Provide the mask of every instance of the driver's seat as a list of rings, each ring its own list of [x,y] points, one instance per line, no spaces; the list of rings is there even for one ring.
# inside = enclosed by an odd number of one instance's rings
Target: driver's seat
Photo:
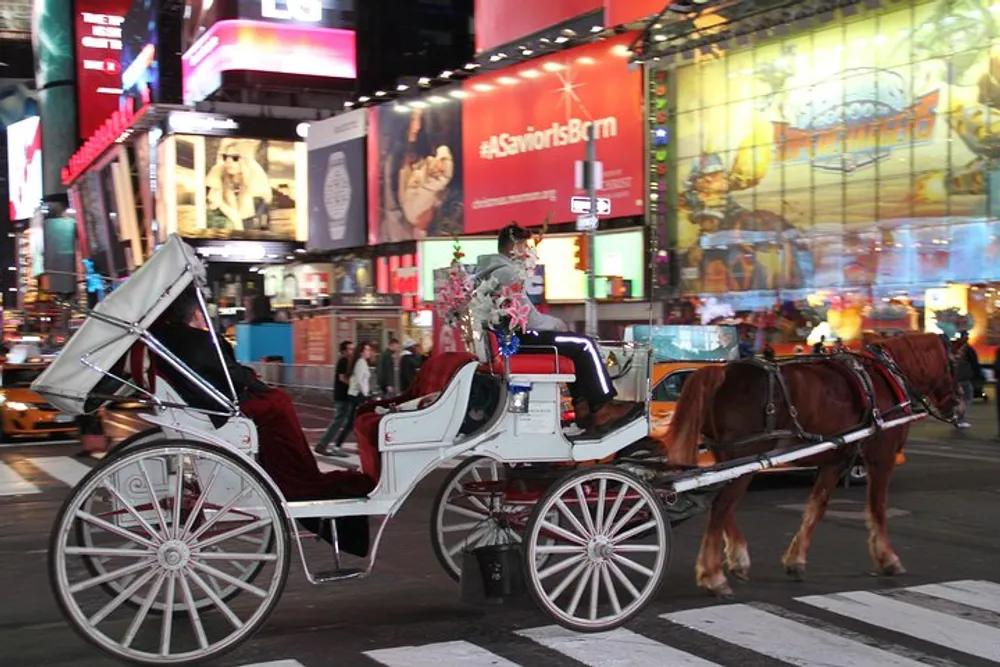
[[[557,348],[546,346],[525,346],[519,347],[518,352],[510,357],[509,362],[510,374],[515,375],[544,375],[575,376],[575,365],[571,358],[560,355]],[[494,329],[484,329],[484,336],[487,342],[490,368],[494,374],[504,374],[504,357],[500,354],[499,335]],[[560,380],[564,382],[571,382],[575,380]]]

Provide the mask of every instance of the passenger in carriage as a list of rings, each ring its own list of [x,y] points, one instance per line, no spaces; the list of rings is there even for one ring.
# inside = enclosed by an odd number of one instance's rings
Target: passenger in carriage
[[[255,423],[258,434],[260,463],[289,501],[364,497],[374,489],[376,481],[361,472],[349,471],[321,472],[311,451],[292,401],[287,394],[260,381],[253,370],[238,363],[232,348],[223,337],[218,338],[238,398],[241,411]],[[188,288],[150,329],[150,333],[201,377],[225,395],[230,395],[224,372],[193,288]],[[180,394],[189,405],[207,410],[219,410],[220,406],[166,362],[157,365],[157,370]],[[349,517],[337,520],[341,549],[363,557],[368,551],[368,525],[366,517]],[[330,525],[314,519],[299,520],[305,528],[330,541]],[[226,421],[224,416],[212,416],[213,421],[219,427]]]
[[[569,387],[573,400],[577,423],[580,427],[600,435],[637,417],[644,409],[643,404],[615,401],[616,392],[602,360],[596,343],[589,337],[569,332],[565,323],[556,317],[538,312],[526,295],[521,296],[530,309],[527,324],[528,331],[520,336],[521,346],[555,347],[560,354],[572,360],[576,370],[576,382]],[[516,224],[512,224],[501,230],[498,236],[498,253],[479,257],[475,279],[476,284],[491,278],[495,278],[500,287],[515,283],[517,274],[512,257],[525,253],[532,233]]]

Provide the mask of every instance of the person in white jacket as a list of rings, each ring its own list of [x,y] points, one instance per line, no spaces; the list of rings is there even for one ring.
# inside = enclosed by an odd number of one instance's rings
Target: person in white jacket
[[[371,393],[371,378],[370,363],[374,350],[371,344],[367,342],[358,342],[350,366],[351,370],[348,388],[348,399],[347,416],[343,426],[335,442],[334,450],[339,451],[347,437],[352,431],[357,408],[368,399]]]
[[[558,318],[539,312],[522,291],[522,299],[530,307],[527,320],[527,331],[519,335],[521,347],[557,348],[560,354],[572,360],[575,366],[576,382],[569,387],[573,399],[577,425],[600,435],[636,418],[644,409],[643,404],[615,401],[616,391],[603,363],[596,343],[587,336],[569,332],[566,324]],[[502,228],[498,236],[498,253],[479,257],[474,281],[477,285],[492,277],[500,287],[513,284],[517,279],[517,269],[512,258],[525,252],[532,233],[516,224]],[[528,349],[523,352],[529,354],[533,351]]]

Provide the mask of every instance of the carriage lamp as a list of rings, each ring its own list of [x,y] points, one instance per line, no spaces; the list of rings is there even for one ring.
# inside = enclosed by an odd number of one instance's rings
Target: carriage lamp
[[[508,404],[508,412],[522,414],[529,412],[531,385],[517,385],[511,384],[508,388],[509,399]]]

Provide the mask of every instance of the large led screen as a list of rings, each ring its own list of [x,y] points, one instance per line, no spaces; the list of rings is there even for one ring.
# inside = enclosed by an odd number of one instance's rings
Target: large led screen
[[[79,136],[84,140],[92,135],[119,107],[119,101],[122,90],[121,73],[121,59],[123,47],[122,28],[131,0],[75,0],[77,89]]]
[[[786,295],[821,288],[963,279],[975,265],[977,279],[997,271],[986,258],[995,254],[996,236],[985,224],[1000,212],[1000,180],[996,160],[1000,129],[1000,79],[994,54],[1000,42],[1000,15],[983,3],[955,3],[942,0],[836,23],[676,70],[676,181],[679,194],[678,230],[680,270],[684,291],[704,293],[780,290]],[[967,251],[978,252],[982,260],[970,262]]]
[[[42,153],[42,142],[40,117],[34,116],[7,126],[8,180],[10,221],[29,219],[40,204],[43,194]]]
[[[236,137],[209,137],[189,135],[175,135],[164,140],[175,159],[170,181],[160,181],[159,193],[173,201],[176,218],[176,232],[185,237],[196,238],[304,241],[308,232],[308,208],[305,183],[307,171],[307,150],[304,142],[253,139]]]

